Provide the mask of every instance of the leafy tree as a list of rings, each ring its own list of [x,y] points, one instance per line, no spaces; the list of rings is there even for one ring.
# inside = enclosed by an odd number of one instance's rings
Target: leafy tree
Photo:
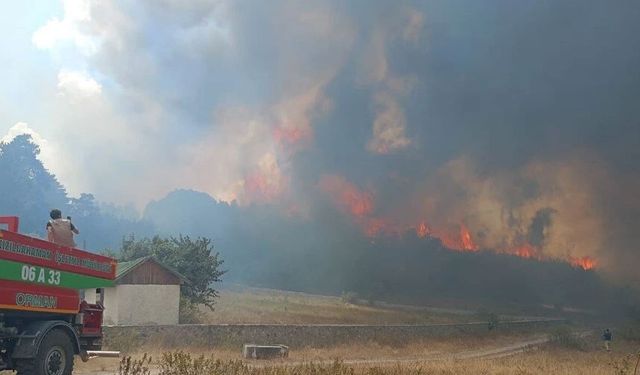
[[[79,228],[81,232],[78,244],[81,246],[86,244],[86,249],[101,249],[117,247],[121,241],[122,235],[132,233],[155,233],[147,222],[119,217],[113,212],[105,212],[109,207],[102,207],[92,194],[83,193],[77,198],[70,198],[66,213],[72,216],[74,222]]]
[[[40,152],[39,147],[34,143],[29,135],[19,135],[8,143],[0,143],[0,201],[0,213],[7,215],[18,215],[22,218],[21,226],[24,232],[35,234],[43,234],[50,209],[57,207],[66,210],[68,201],[65,189],[58,181],[54,175],[49,172],[37,158]]]
[[[89,249],[100,249],[117,246],[123,234],[130,233],[155,233],[150,223],[117,214],[117,206],[103,206],[90,194],[82,194],[77,198],[68,197],[66,190],[53,174],[47,170],[38,158],[40,150],[29,135],[20,135],[7,143],[0,143],[0,204],[0,215],[18,215],[21,220],[21,232],[42,238],[45,233],[45,224],[49,217],[50,209],[60,208],[65,216],[70,215],[80,230],[80,236],[75,239],[79,247],[85,246]]]
[[[152,255],[162,263],[175,269],[190,281],[181,288],[182,295],[191,305],[202,304],[212,309],[219,292],[212,285],[221,281],[221,277],[227,271],[220,269],[224,261],[219,258],[219,253],[215,252],[211,240],[200,236],[193,241],[189,236],[180,236],[176,237],[162,238],[158,236],[137,240],[132,236],[123,240],[120,259],[124,261]]]

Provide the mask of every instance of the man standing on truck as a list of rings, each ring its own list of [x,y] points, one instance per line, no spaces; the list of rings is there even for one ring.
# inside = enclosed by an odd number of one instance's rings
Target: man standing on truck
[[[75,247],[76,245],[74,241],[74,234],[79,234],[79,230],[74,225],[71,221],[71,217],[68,216],[67,219],[63,219],[61,211],[58,209],[53,209],[50,213],[51,220],[49,220],[46,226],[48,240],[62,246],[71,247]]]

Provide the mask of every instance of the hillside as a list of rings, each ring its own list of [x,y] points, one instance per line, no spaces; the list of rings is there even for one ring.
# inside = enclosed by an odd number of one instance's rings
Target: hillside
[[[486,317],[471,311],[450,309],[420,308],[374,304],[370,305],[362,301],[354,301],[352,296],[336,297],[270,289],[252,288],[234,284],[223,289],[214,311],[203,309],[204,323],[217,324],[372,324],[423,324],[477,321]]]

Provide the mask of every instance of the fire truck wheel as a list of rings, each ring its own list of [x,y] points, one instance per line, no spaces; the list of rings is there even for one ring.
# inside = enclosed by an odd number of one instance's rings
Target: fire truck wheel
[[[74,353],[72,344],[68,335],[62,331],[54,329],[46,335],[41,343],[35,358],[28,360],[22,360],[16,363],[16,367],[17,375],[71,375],[73,370]]]

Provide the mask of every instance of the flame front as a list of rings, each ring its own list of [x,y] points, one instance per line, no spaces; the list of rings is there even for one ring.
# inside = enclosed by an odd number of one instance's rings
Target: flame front
[[[570,263],[575,267],[579,267],[585,270],[591,270],[596,268],[597,266],[597,262],[594,258],[587,256],[586,256],[578,258],[570,257]]]
[[[437,229],[431,229],[425,221],[421,221],[415,228],[416,235],[420,238],[430,237],[439,239],[444,246],[450,249],[460,251],[479,251],[479,246],[474,241],[467,226],[461,223],[458,228],[447,230],[439,228]]]
[[[430,235],[431,231],[426,222],[422,221],[416,228],[416,235],[420,238],[424,238]]]
[[[476,251],[479,249],[478,245],[474,242],[468,229],[465,225],[461,223],[460,226],[460,236],[463,250],[470,251]]]
[[[540,261],[558,259],[543,253],[543,246],[536,246],[522,239],[527,237],[518,233],[512,243],[501,247],[489,246],[483,242],[482,237],[474,238],[473,232],[462,219],[457,224],[431,225],[424,219],[414,226],[401,225],[398,220],[392,220],[375,214],[375,197],[372,192],[362,189],[348,181],[343,176],[323,176],[320,182],[319,187],[331,196],[336,206],[351,217],[367,237],[374,238],[383,235],[400,237],[409,230],[414,231],[418,238],[433,238],[439,240],[443,247],[451,250],[467,252],[476,252],[483,248],[492,249],[498,253],[506,254]],[[577,258],[569,256],[564,260],[574,266],[587,270],[595,269],[599,263],[593,258],[588,256]]]
[[[528,243],[524,243],[511,249],[506,252],[514,255],[525,258],[537,259],[541,259],[538,249],[534,246]]]

